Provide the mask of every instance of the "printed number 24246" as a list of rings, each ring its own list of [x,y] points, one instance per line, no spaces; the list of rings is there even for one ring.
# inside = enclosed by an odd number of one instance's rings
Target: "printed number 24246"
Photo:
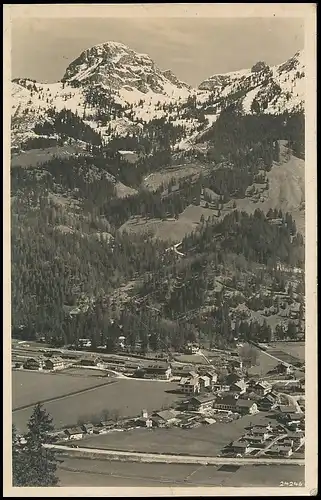
[[[303,484],[300,480],[299,482],[293,481],[281,481],[280,484],[281,488],[282,486],[287,487],[302,487],[303,485]]]

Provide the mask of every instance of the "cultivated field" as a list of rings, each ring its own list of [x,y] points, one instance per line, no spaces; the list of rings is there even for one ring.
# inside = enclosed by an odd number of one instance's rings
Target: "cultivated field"
[[[131,431],[117,432],[96,436],[87,436],[81,443],[82,447],[122,450],[132,451],[170,453],[179,453],[195,455],[212,456],[217,456],[220,452],[228,443],[237,439],[244,433],[244,429],[251,423],[266,423],[270,421],[269,414],[263,412],[253,416],[249,415],[229,423],[222,423],[218,422],[211,425],[188,429],[173,428],[137,429]]]
[[[269,345],[268,352],[273,355],[282,359],[282,353],[286,354],[302,362],[306,361],[305,360],[305,342],[270,342]],[[283,360],[286,361],[286,359]]]
[[[70,393],[82,390],[105,383],[109,383],[109,379],[102,380],[100,373],[90,377],[81,376],[77,376],[71,373],[68,375],[63,372],[51,373],[44,373],[21,370],[21,371],[16,370],[12,372],[12,406],[14,410],[20,407],[37,403],[37,402],[70,394]],[[77,375],[81,372],[80,368]]]
[[[71,395],[65,398],[49,402],[44,405],[48,412],[52,415],[56,428],[62,428],[68,426],[75,425],[79,418],[89,420],[93,417],[101,416],[102,412],[105,410],[112,412],[118,411],[119,416],[134,416],[139,415],[144,407],[150,412],[169,406],[181,397],[177,394],[165,392],[177,388],[177,384],[162,382],[114,379],[116,381],[112,384],[90,390],[81,394]],[[13,421],[19,429],[23,430],[32,412],[32,408],[15,411],[13,415]]]
[[[189,464],[160,464],[112,462],[105,460],[95,460],[83,458],[66,458],[59,470],[60,486],[65,487],[71,486],[96,487],[163,487],[170,486],[174,487],[205,486],[258,487],[279,487],[282,481],[289,481],[304,482],[304,467],[293,465],[263,466],[265,465],[233,467],[188,465]]]

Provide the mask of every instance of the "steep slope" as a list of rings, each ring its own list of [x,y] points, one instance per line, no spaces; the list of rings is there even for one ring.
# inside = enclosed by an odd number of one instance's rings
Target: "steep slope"
[[[48,138],[48,134],[35,131],[36,124],[52,120],[53,114],[65,109],[69,110],[100,135],[103,142],[107,142],[114,136],[141,135],[144,130],[144,125],[154,120],[162,119],[176,127],[184,127],[184,136],[178,137],[173,149],[182,150],[191,148],[199,134],[205,131],[216,121],[222,110],[231,104],[237,104],[244,114],[276,113],[304,109],[304,54],[302,50],[283,64],[270,68],[263,63],[257,63],[251,69],[213,76],[200,84],[199,89],[193,89],[179,80],[170,70],[162,71],[148,55],[138,53],[119,42],[108,42],[86,50],[74,61],[69,65],[61,81],[49,84],[42,84],[26,79],[15,79],[12,84],[12,145],[18,149],[25,146],[25,141],[39,137]],[[49,134],[49,137],[58,139],[61,135]]]
[[[79,57],[69,65],[61,82],[66,82],[72,85],[87,84],[101,84],[112,90],[117,90],[124,89],[128,91],[138,90],[141,93],[146,94],[150,92],[167,95],[185,95],[178,91],[184,89],[187,91],[191,88],[186,84],[181,82],[169,71],[162,72],[147,54],[140,54],[123,44],[115,42],[109,42],[92,47],[84,51]]]
[[[277,113],[286,110],[301,109],[304,105],[304,80],[305,72],[304,51],[299,51],[294,56],[284,63],[271,67],[260,61],[250,69],[241,70],[220,75],[215,75],[204,81],[199,85],[199,89],[204,90],[211,91],[216,97],[240,100],[244,113],[255,113],[260,112]]]

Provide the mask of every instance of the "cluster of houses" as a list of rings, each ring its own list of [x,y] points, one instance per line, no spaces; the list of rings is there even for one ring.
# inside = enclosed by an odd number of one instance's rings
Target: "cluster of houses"
[[[243,435],[240,439],[229,444],[225,451],[231,451],[237,455],[241,455],[252,454],[256,455],[261,454],[273,456],[278,456],[289,457],[303,445],[305,440],[304,431],[298,429],[294,431],[288,429],[282,425],[278,424],[273,426],[269,423],[267,424],[255,425],[250,428],[247,433]]]
[[[66,361],[62,357],[56,356],[52,356],[48,358],[44,356],[40,356],[36,357],[31,357],[27,359],[21,364],[24,369],[35,370],[45,370],[52,371],[61,370],[66,368]]]

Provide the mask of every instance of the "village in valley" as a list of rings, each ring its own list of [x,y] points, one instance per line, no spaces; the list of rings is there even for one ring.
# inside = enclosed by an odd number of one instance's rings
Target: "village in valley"
[[[304,344],[300,342],[301,358],[287,354],[278,345],[258,345],[238,343],[234,351],[214,350],[210,351],[202,349],[198,344],[187,343],[182,353],[160,353],[158,357],[133,355],[121,352],[108,355],[87,352],[91,347],[89,339],[81,339],[83,348],[79,350],[43,348],[41,343],[31,345],[16,341],[13,346],[13,373],[21,374],[26,381],[37,372],[39,385],[48,378],[52,381],[64,376],[66,381],[76,377],[80,380],[82,371],[88,380],[89,371],[96,381],[104,379],[107,399],[109,385],[119,381],[127,384],[144,382],[164,388],[165,392],[172,395],[171,403],[164,404],[159,400],[160,407],[149,407],[147,396],[144,401],[145,406],[135,415],[126,415],[112,408],[112,401],[108,402],[108,410],[98,412],[90,417],[78,418],[74,425],[58,427],[52,435],[53,442],[74,448],[86,446],[99,448],[104,434],[104,446],[109,446],[109,438],[116,433],[118,439],[122,430],[129,439],[128,450],[141,451],[138,443],[144,431],[152,447],[154,433],[163,433],[163,440],[167,439],[166,431],[170,431],[175,442],[175,432],[193,432],[196,428],[199,435],[206,436],[209,429],[214,429],[211,435],[214,443],[217,429],[220,436],[218,442],[222,447],[214,446],[211,455],[230,458],[254,457],[260,459],[269,457],[289,458],[304,458],[305,438],[305,384],[303,355]],[[80,386],[78,391],[70,392],[70,401],[76,402],[83,391]],[[260,369],[266,360],[272,361],[272,368],[261,375],[264,370]],[[179,452],[175,445],[171,455],[189,454],[183,447]],[[45,398],[49,404],[59,404],[59,393],[57,397]],[[14,417],[26,408],[32,405],[27,405],[14,409]],[[206,455],[207,450],[202,448],[194,454]],[[89,393],[86,401],[89,407],[92,397]],[[158,449],[154,449],[152,453],[163,453]],[[145,391],[140,384],[138,391]],[[120,337],[120,343],[124,343],[124,339]],[[293,342],[288,344],[299,346]]]

